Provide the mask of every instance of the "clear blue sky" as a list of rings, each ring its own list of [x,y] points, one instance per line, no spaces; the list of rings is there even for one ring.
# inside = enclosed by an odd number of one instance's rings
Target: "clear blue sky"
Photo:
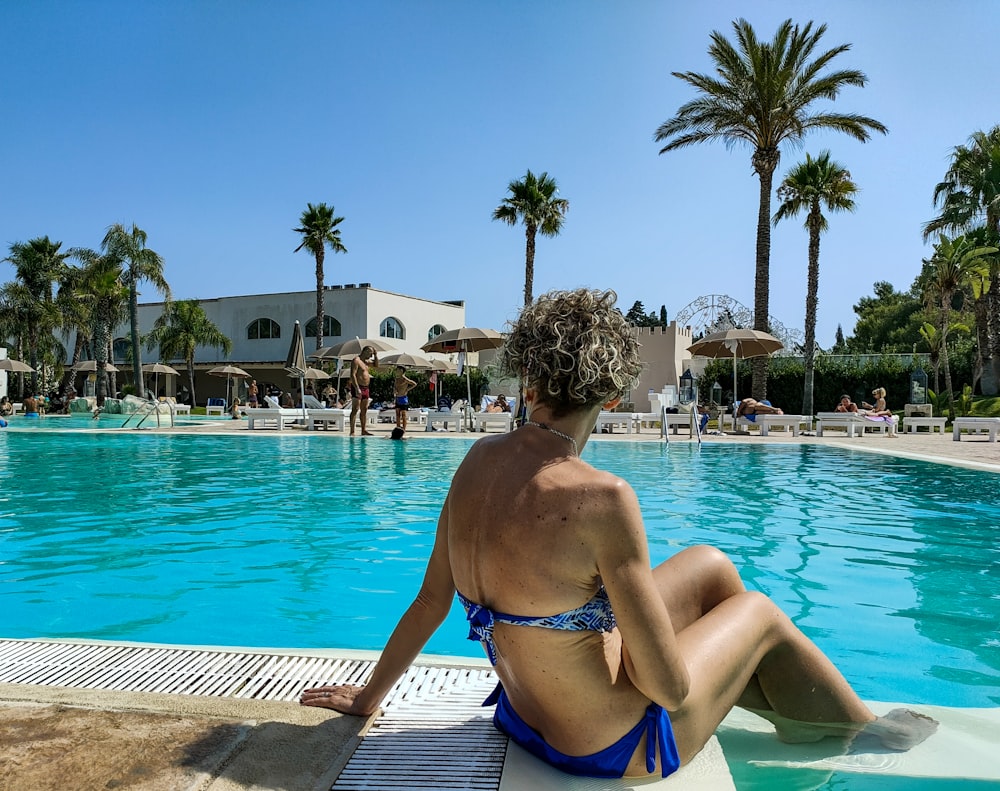
[[[853,44],[834,64],[862,69],[870,79],[868,87],[847,89],[833,108],[876,117],[891,131],[864,145],[838,135],[808,137],[802,149],[784,149],[775,183],[805,154],[828,148],[861,188],[856,214],[833,215],[822,244],[818,342],[829,347],[839,322],[849,334],[856,319],[851,307],[880,279],[908,289],[930,249],[921,241],[921,224],[933,216],[932,190],[946,170],[952,148],[999,122],[995,67],[1000,2],[927,1],[755,2],[418,2],[264,2],[54,2],[0,4],[0,245],[47,234],[65,246],[97,247],[110,223],[137,223],[166,262],[165,274],[177,299],[314,289],[314,265],[292,230],[307,202],[334,204],[349,254],[327,256],[326,283],[370,282],[378,288],[434,299],[466,299],[468,324],[501,329],[522,304],[524,231],[490,220],[510,181],[531,169],[553,175],[571,206],[561,236],[539,239],[534,292],[580,286],[615,288],[624,311],[638,298],[651,311],[665,305],[671,318],[700,295],[723,293],[751,307],[758,186],[747,150],[709,144],[660,156],[652,134],[692,93],[671,71],[709,71],[708,35],[744,15],[766,39],[784,17],[828,24],[824,45]],[[803,327],[807,233],[793,220],[773,232],[771,313],[789,328]],[[13,277],[11,266],[0,263],[0,283]]]

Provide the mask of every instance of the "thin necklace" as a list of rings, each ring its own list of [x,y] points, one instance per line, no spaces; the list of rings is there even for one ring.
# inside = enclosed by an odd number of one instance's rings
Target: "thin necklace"
[[[573,437],[551,427],[546,424],[530,420],[526,420],[523,425],[533,426],[549,432],[571,443],[574,456],[578,456],[577,442]]]

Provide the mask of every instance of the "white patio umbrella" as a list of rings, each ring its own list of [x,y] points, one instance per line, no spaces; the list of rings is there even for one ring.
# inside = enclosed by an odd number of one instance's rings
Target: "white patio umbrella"
[[[748,329],[732,329],[710,334],[686,348],[694,356],[703,356],[716,359],[733,357],[733,401],[737,404],[737,360],[769,355],[783,348],[783,344],[775,337],[765,332]]]
[[[423,345],[421,349],[428,352],[448,353],[459,352],[473,352],[498,348],[503,345],[503,338],[500,333],[492,329],[472,328],[463,327],[458,329],[445,331]],[[467,382],[467,395],[470,408],[472,403],[471,394],[471,381],[468,366],[466,361],[465,371]]]

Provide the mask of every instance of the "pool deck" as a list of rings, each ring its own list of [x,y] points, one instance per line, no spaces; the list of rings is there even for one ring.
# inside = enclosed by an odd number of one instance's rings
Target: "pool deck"
[[[66,788],[189,789],[232,791],[236,789],[473,788],[512,791],[519,789],[679,788],[712,791],[737,789],[719,743],[714,740],[692,766],[668,781],[579,781],[554,772],[506,745],[477,705],[494,681],[485,662],[423,656],[386,699],[384,716],[365,720],[297,706],[298,690],[321,681],[353,681],[364,676],[375,657],[368,653],[156,646],[88,641],[4,640],[0,637],[0,788],[12,791]],[[963,466],[1000,473],[1000,445],[975,436],[955,443],[950,434],[900,434],[896,439],[872,433],[861,437],[791,435],[773,431],[766,437],[745,434],[705,435],[704,443],[790,445],[813,444]],[[149,429],[165,433],[230,434],[243,432],[257,440],[301,434],[310,441],[383,441],[393,426],[373,426],[375,437],[349,437],[340,432],[247,430],[246,421],[218,420],[169,429]],[[656,430],[637,434],[594,434],[594,442],[664,442]],[[424,431],[415,426],[409,441],[443,441],[480,435]],[[691,444],[686,433],[668,437],[671,444]],[[982,714],[994,728],[997,708]],[[948,754],[938,761],[946,778]]]

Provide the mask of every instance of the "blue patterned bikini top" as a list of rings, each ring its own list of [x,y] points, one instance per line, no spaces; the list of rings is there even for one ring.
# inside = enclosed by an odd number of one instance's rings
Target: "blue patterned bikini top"
[[[601,586],[597,593],[586,603],[575,609],[554,615],[541,617],[519,616],[498,612],[478,604],[468,599],[460,592],[456,592],[459,600],[465,608],[470,626],[468,639],[480,641],[484,645],[491,664],[496,664],[496,651],[493,639],[494,623],[530,626],[569,631],[586,631],[609,632],[617,625],[605,588]]]

